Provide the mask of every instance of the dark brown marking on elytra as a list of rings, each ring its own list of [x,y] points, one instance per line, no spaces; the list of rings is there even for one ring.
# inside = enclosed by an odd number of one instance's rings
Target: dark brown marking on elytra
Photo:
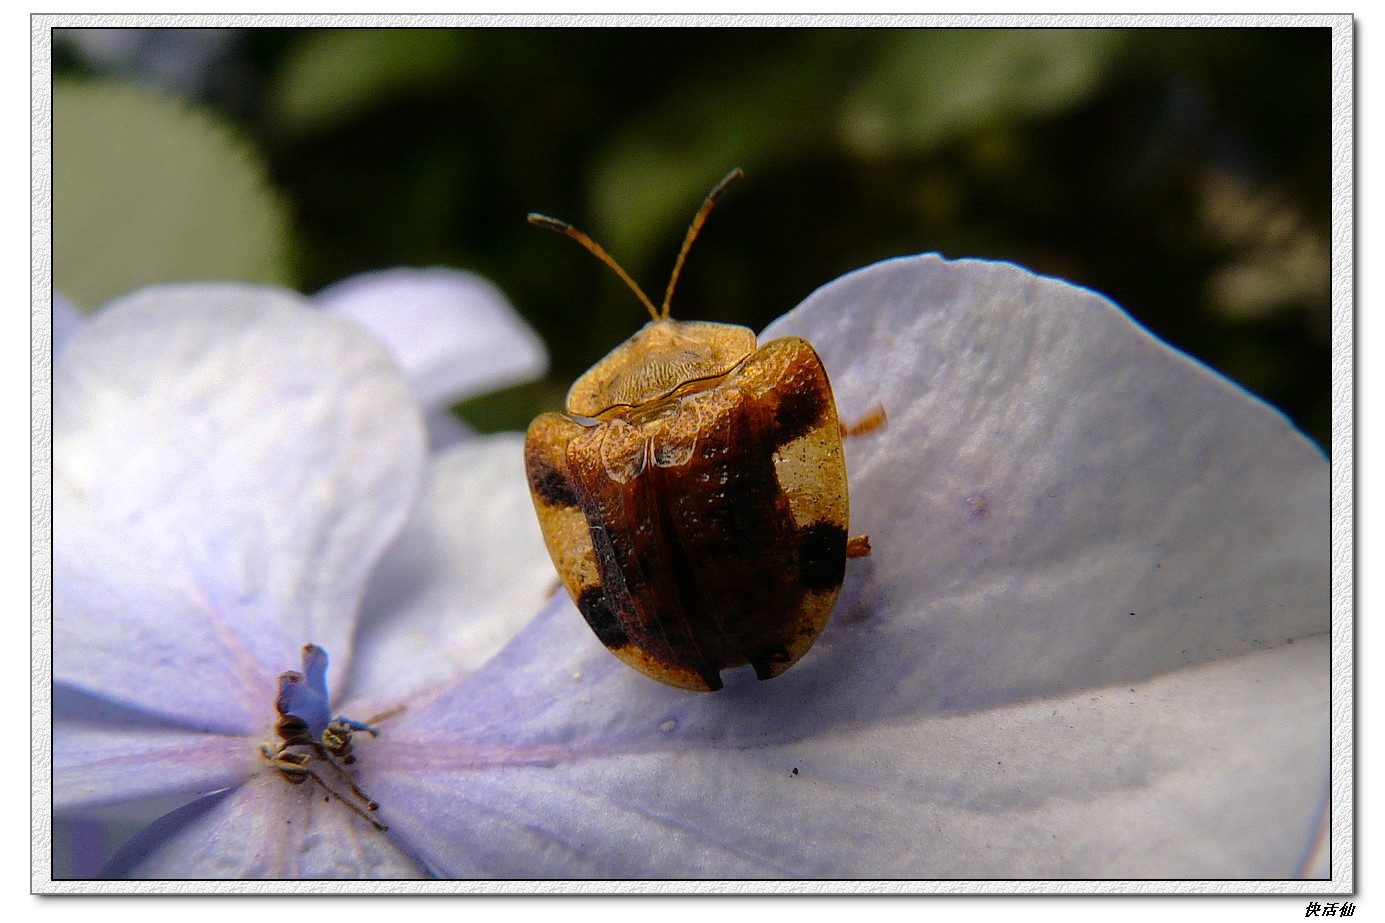
[[[688,611],[689,600],[696,601],[695,588],[689,585],[691,568],[676,540],[670,545],[667,525],[658,501],[659,469],[652,468],[623,485],[611,480],[599,465],[578,465],[576,487],[588,519],[594,555],[607,606],[630,642],[654,661],[693,671],[720,689],[719,680],[715,680],[720,662],[704,637],[698,613]]]
[[[594,556],[603,584],[607,588],[613,608],[622,612],[628,608],[626,598],[639,595],[648,580],[645,568],[637,553],[640,537],[631,529],[622,525],[617,514],[625,506],[606,503],[589,502],[595,498],[588,497],[588,505],[594,508],[587,513]]]
[[[611,649],[621,648],[631,642],[620,620],[610,606],[604,593],[600,587],[589,587],[581,592],[577,604],[584,618],[602,644]]]
[[[723,410],[722,418],[714,421],[737,451],[725,452],[718,441],[698,441],[686,463],[670,469],[652,466],[623,485],[611,480],[599,465],[581,462],[573,467],[576,493],[590,524],[594,554],[608,606],[632,643],[655,659],[698,673],[710,686],[719,687],[718,671],[789,640],[779,636],[795,619],[800,599],[793,517],[775,474],[773,458],[778,432],[771,402],[747,396],[744,402]]]
[[[526,453],[526,468],[531,491],[547,505],[554,507],[575,507],[579,503],[568,479],[552,465],[550,461],[537,452],[531,451]]]
[[[819,591],[827,590],[840,586],[844,578],[847,547],[847,531],[841,524],[822,522],[803,529],[798,535],[798,569],[800,582],[806,589]]]
[[[823,423],[829,411],[829,397],[825,381],[810,381],[802,387],[784,392],[775,411],[776,439],[778,445],[784,445],[804,435]]]

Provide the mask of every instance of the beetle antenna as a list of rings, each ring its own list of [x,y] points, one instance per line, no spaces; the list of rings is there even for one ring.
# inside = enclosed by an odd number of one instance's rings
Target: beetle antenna
[[[742,169],[737,167],[727,174],[708,195],[690,225],[672,271],[659,316],[666,319],[670,316],[670,303],[673,292],[687,254],[693,241],[699,232],[708,215],[720,197],[733,182],[743,177]]]
[[[536,213],[529,213],[527,219],[531,224],[559,232],[575,240],[614,271],[636,295],[647,309],[654,320],[659,320],[660,316],[650,300],[623,268],[599,245],[587,235],[567,223],[551,217]]]

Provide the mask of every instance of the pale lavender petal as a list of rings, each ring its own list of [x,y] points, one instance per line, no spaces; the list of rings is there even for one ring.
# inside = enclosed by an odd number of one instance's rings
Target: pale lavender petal
[[[1321,793],[1315,789],[1327,747],[1327,646],[1322,636],[1141,681],[971,711],[944,709],[933,702],[869,701],[845,676],[836,685],[792,671],[766,684],[739,670],[717,695],[689,693],[654,685],[599,649],[570,603],[560,599],[488,667],[433,704],[418,703],[392,721],[360,773],[397,835],[442,874],[467,877],[1280,878],[1298,875],[1311,850]]]
[[[318,293],[314,299],[362,324],[382,338],[397,355],[423,404],[431,406],[449,403],[540,376],[547,367],[547,353],[541,341],[519,317],[499,289],[477,274],[444,268],[413,269],[403,268],[368,273],[348,278]]]
[[[422,475],[423,437],[419,410],[395,364],[377,340],[345,320],[310,309],[303,298],[274,288],[227,284],[157,286],[119,300],[82,327],[56,366],[54,389],[54,670],[57,680],[198,727],[257,734],[271,714],[277,674],[298,664],[302,644],[317,642],[333,654],[333,679],[346,673],[357,605],[370,569],[401,523]]]
[[[241,735],[196,731],[141,711],[129,709],[58,682],[52,692],[53,736],[53,808],[58,813],[104,805],[114,805],[142,799],[204,793],[237,784],[259,767],[258,741]],[[270,715],[266,712],[263,730],[267,736],[271,729]]]
[[[853,531],[871,532],[874,557],[849,563],[844,601],[815,648],[783,677],[761,684],[745,669],[726,673],[726,690],[707,696],[665,688],[626,668],[601,649],[570,602],[560,597],[479,673],[393,718],[364,774],[402,837],[445,873],[507,876],[1288,877],[1310,866],[1327,773],[1327,467],[1323,456],[1274,411],[1148,336],[1102,297],[1003,265],[922,258],[881,264],[832,283],[769,333],[805,332],[823,353],[847,418],[884,405],[889,429],[852,441]]]
[[[1331,812],[1330,793],[1325,784],[1322,794],[1322,806],[1319,812],[1310,850],[1303,864],[1299,877],[1307,879],[1328,879],[1332,877],[1331,868]]]
[[[113,804],[149,797],[210,792],[241,783],[264,764],[255,741],[245,737],[214,734],[195,735],[182,728],[108,728],[59,722],[54,724],[53,769],[53,810],[61,811]]]
[[[1277,412],[1136,326],[1124,312],[1097,294],[1005,264],[926,257],[888,261],[853,273],[818,291],[763,335],[805,335],[822,354],[846,419],[882,406],[890,417],[887,428],[848,441],[853,532],[870,533],[874,555],[849,565],[841,617],[869,622],[875,651],[906,643],[920,659],[891,680],[918,683],[917,693],[940,696],[949,707],[966,708],[1146,676],[1328,630],[1329,483],[1327,459]]]
[[[54,292],[52,298],[52,353],[55,358],[61,353],[70,338],[85,321],[85,315],[76,304],[59,293]]]
[[[518,434],[500,434],[469,440],[433,456],[420,498],[409,521],[379,564],[366,591],[357,641],[358,655],[347,691],[350,699],[368,698],[374,704],[346,706],[360,720],[430,685],[476,669],[502,648],[530,619],[557,585],[557,578],[543,544],[529,492],[523,461],[523,437]]]
[[[454,445],[473,435],[475,431],[449,408],[425,408],[425,424],[429,447],[434,450],[440,450]]]
[[[193,795],[185,793],[141,798],[98,807],[83,807],[70,811],[54,811],[52,837],[52,877],[56,880],[97,878],[124,844],[153,822],[185,805]],[[215,786],[218,791],[225,786]]]
[[[324,801],[323,791],[310,782],[294,786],[269,769],[235,789],[198,800],[157,821],[125,846],[102,877],[143,879],[382,879],[427,877],[426,869],[398,847],[390,834],[377,831],[335,799]]]

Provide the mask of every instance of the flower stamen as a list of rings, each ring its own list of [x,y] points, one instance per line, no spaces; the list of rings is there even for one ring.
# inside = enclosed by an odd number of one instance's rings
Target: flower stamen
[[[379,804],[359,787],[344,766],[357,762],[353,751],[356,732],[361,731],[378,738],[380,731],[371,725],[340,716],[328,721],[326,679],[327,654],[320,646],[309,644],[303,647],[303,672],[287,671],[279,676],[279,690],[275,704],[279,716],[274,729],[281,742],[261,744],[261,754],[289,783],[297,785],[312,780],[329,795],[336,798],[382,833],[388,829],[370,814],[379,810]],[[350,793],[349,797],[327,779],[314,765],[328,764]],[[400,709],[395,709],[380,716],[386,718]]]

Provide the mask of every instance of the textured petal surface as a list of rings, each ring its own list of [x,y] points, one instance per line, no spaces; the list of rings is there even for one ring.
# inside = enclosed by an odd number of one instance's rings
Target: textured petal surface
[[[374,705],[350,705],[352,716],[365,721],[368,712],[385,708],[430,685],[478,668],[497,652],[533,617],[557,582],[542,541],[524,473],[523,437],[513,433],[470,439],[433,456],[420,498],[412,515],[372,576],[363,605],[357,644],[358,656],[347,693],[353,699],[369,698]]]
[[[53,806],[56,813],[153,797],[209,792],[241,782],[261,765],[257,741],[243,736],[190,732],[184,727],[156,720],[140,713],[118,707],[59,685],[54,694],[53,757]]]
[[[61,729],[55,734],[54,763],[55,810],[103,805],[147,797],[212,791],[241,782],[255,764],[253,748],[246,738],[211,735],[191,740],[182,728],[154,730]]]
[[[726,674],[727,689],[707,696],[664,688],[621,666],[600,647],[566,598],[557,599],[498,656],[463,683],[398,715],[360,771],[395,831],[445,874],[505,876],[832,877],[1290,877],[1309,864],[1328,777],[1328,501],[1326,460],[1275,412],[1147,335],[1102,297],[1000,263],[951,263],[928,257],[879,264],[828,285],[770,331],[806,335],[822,350],[847,420],[883,404],[889,429],[852,441],[853,531],[871,532],[874,557],[850,563],[842,605],[814,649],[783,677],[760,684],[745,669]]]
[[[425,406],[444,404],[538,377],[548,365],[544,346],[494,285],[472,273],[441,268],[423,269],[390,269],[351,277],[318,293],[314,299],[370,328],[394,350]]]
[[[302,644],[318,642],[333,655],[333,677],[345,675],[358,602],[370,569],[401,523],[422,476],[423,430],[417,405],[386,349],[352,323],[309,308],[303,298],[282,290],[240,285],[188,285],[149,288],[114,303],[77,332],[54,371],[54,677],[77,688],[206,730],[260,735],[272,709],[277,674],[298,664]]]
[[[101,877],[144,879],[388,879],[426,877],[425,869],[396,846],[389,834],[378,832],[334,799],[325,802],[322,791],[312,784],[292,785],[268,769],[236,789],[202,798],[160,819],[129,842]]]
[[[1000,878],[1272,878],[1297,876],[1310,853],[1326,782],[1328,650],[1323,636],[1126,685],[1106,686],[962,713],[918,705],[885,709],[792,671],[766,685],[742,672],[720,694],[700,695],[655,686],[589,643],[577,611],[560,598],[499,659],[443,701],[401,714],[362,767],[363,784],[381,803],[382,819],[444,875],[465,877]]]
[[[890,416],[887,428],[848,442],[853,532],[870,533],[875,554],[849,571],[844,608],[878,625],[885,645],[925,631],[919,671],[948,706],[970,708],[1005,699],[1138,678],[1328,630],[1329,481],[1327,460],[1278,413],[1134,325],[1126,314],[1099,295],[1003,263],[945,260],[930,256],[884,262],[836,280],[765,331],[763,338],[797,333],[817,345],[827,367],[845,420],[881,405]]]

